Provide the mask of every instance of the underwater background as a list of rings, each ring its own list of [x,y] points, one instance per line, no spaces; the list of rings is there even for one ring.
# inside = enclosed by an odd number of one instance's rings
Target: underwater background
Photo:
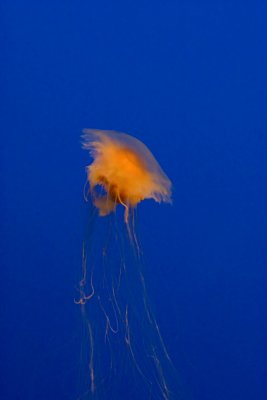
[[[72,400],[82,398],[84,388],[80,376],[84,375],[81,349],[85,346],[80,308],[74,302],[81,271],[81,248],[88,216],[83,197],[83,188],[86,178],[85,167],[91,160],[87,152],[81,149],[81,132],[83,128],[115,129],[136,136],[149,147],[173,183],[173,205],[159,205],[152,201],[145,201],[138,206],[138,229],[145,257],[145,276],[150,301],[179,380],[179,390],[173,399],[208,400],[267,399],[267,234],[267,119],[266,115],[267,93],[267,3],[263,1],[130,1],[37,1],[2,0],[0,5],[1,59],[1,202],[0,249],[1,253],[0,376],[0,398],[4,400]],[[125,379],[123,390],[114,399],[131,399],[126,389],[132,384]],[[110,399],[108,389],[101,399]]]

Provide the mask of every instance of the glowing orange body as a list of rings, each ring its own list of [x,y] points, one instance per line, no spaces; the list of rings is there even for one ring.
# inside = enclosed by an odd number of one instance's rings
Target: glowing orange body
[[[84,137],[83,147],[89,150],[94,160],[92,164],[87,167],[88,180],[93,194],[94,188],[99,185],[104,189],[105,194],[98,196],[95,194],[93,200],[94,204],[99,210],[99,215],[104,216],[115,210],[117,204],[122,204],[125,208],[125,220],[127,223],[129,208],[133,208],[140,202],[145,199],[152,198],[158,202],[164,201],[171,202],[171,182],[162,170],[152,154],[144,144],[135,138],[127,134],[110,131],[90,130],[84,130]]]

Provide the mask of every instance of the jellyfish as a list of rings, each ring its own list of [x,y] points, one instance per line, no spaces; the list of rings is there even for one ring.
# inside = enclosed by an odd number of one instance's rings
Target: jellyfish
[[[89,129],[84,129],[83,134],[83,148],[89,151],[92,161],[86,168],[87,176],[84,192],[85,200],[90,203],[89,221],[86,237],[83,243],[82,260],[82,278],[79,283],[79,299],[74,301],[81,305],[88,336],[87,360],[88,372],[88,397],[98,399],[108,398],[117,400],[121,398],[167,400],[175,398],[167,379],[168,371],[172,370],[172,364],[148,299],[144,275],[144,260],[142,248],[136,230],[136,212],[138,204],[148,198],[159,202],[171,203],[171,182],[150,151],[141,141],[130,135],[120,132]],[[123,211],[122,215],[117,211],[118,207]]]

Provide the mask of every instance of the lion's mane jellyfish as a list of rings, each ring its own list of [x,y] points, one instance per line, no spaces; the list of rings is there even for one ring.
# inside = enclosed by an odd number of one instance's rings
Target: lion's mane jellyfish
[[[138,204],[145,199],[153,199],[157,202],[171,202],[171,183],[152,154],[142,142],[127,134],[117,132],[86,129],[83,133],[83,148],[89,151],[93,161],[87,168],[87,178],[84,193],[90,209],[86,237],[83,243],[82,264],[82,278],[79,284],[79,298],[74,301],[82,307],[88,339],[84,352],[89,369],[85,380],[87,388],[82,398],[105,399],[158,400],[163,399],[168,400],[176,398],[169,384],[169,376],[172,369],[170,360],[148,300],[145,286],[143,253],[136,230],[135,212]],[[123,210],[123,216],[118,212],[116,208]]]

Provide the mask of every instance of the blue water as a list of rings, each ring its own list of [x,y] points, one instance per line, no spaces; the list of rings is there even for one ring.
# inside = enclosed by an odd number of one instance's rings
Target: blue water
[[[192,1],[148,2],[37,1],[2,0],[0,8],[1,57],[1,317],[0,398],[6,400],[78,399],[84,389],[83,350],[86,345],[80,308],[74,304],[75,288],[81,274],[81,245],[86,227],[87,213],[82,192],[86,177],[84,168],[90,161],[88,154],[80,148],[80,133],[83,128],[113,129],[129,133],[141,139],[152,151],[173,183],[173,205],[158,205],[151,201],[143,202],[138,209],[138,222],[145,255],[145,274],[150,300],[163,337],[176,369],[180,389],[173,399],[208,400],[263,400],[267,398],[266,294],[267,284],[267,183],[267,121],[266,117],[267,89],[267,6],[265,2]],[[132,385],[125,376],[122,393],[111,399],[132,399],[126,389]],[[100,400],[110,398],[107,390]]]

